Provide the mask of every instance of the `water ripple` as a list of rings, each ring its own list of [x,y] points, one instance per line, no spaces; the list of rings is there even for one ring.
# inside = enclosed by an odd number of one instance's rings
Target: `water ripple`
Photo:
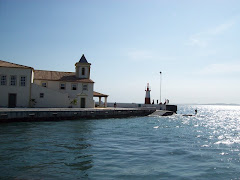
[[[0,129],[0,179],[236,179],[240,177],[240,106],[197,106],[183,105],[179,107],[178,114],[170,117],[147,117],[120,119],[88,120],[51,122],[21,123],[1,124]],[[197,116],[185,117],[181,115],[185,114],[193,114],[196,108],[199,110]]]

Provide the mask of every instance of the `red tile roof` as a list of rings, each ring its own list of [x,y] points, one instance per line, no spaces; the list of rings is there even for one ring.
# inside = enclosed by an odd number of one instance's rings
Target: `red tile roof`
[[[90,79],[81,79],[76,77],[75,72],[67,72],[51,71],[39,70],[35,70],[34,73],[34,79],[39,80],[44,80],[61,81],[77,82],[86,83],[95,83]]]
[[[95,97],[107,97],[109,96],[98,92],[96,92],[94,90],[93,95]]]
[[[4,67],[17,68],[32,69],[34,68],[26,66],[25,66],[13,63],[1,60],[0,61],[0,67]]]

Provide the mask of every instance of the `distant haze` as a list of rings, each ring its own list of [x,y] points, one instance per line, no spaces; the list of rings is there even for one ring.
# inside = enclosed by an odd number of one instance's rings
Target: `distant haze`
[[[83,54],[91,64],[91,78],[95,83],[95,91],[109,95],[108,102],[129,102],[144,103],[145,87],[150,83],[152,99],[156,100],[160,98],[160,70],[162,74],[161,100],[169,99],[171,103],[231,103],[240,104],[240,21],[240,0],[204,0],[198,1],[184,0],[178,1],[152,0],[148,1],[136,0],[122,1],[118,0],[84,1],[71,0],[67,1],[49,0],[36,1],[22,0],[0,0],[0,20],[1,24],[0,33],[0,59],[7,61],[32,67],[36,69],[62,71],[75,71],[75,64]]]

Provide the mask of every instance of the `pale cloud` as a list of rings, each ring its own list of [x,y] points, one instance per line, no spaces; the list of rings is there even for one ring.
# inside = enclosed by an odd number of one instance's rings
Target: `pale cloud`
[[[208,30],[208,34],[213,35],[217,35],[221,34],[230,29],[236,24],[236,21],[234,20],[232,20],[226,23],[220,24],[220,25]]]
[[[236,24],[236,20],[232,20],[225,23],[224,23],[212,28],[210,28],[202,32],[197,33],[190,36],[188,42],[185,44],[192,46],[207,47],[207,46],[212,39],[216,36],[218,36],[226,32],[230,29]]]
[[[225,74],[236,73],[240,73],[240,63],[236,63],[237,62],[233,63],[227,63],[213,64],[206,66],[203,70],[202,68],[201,74]]]

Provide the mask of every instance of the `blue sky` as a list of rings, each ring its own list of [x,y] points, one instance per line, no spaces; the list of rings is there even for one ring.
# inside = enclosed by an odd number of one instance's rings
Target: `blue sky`
[[[91,77],[95,82],[95,90],[109,95],[109,102],[129,102],[144,103],[145,88],[148,82],[151,87],[151,98],[156,101],[160,95],[160,71],[162,71],[162,101],[166,98],[172,103],[240,103],[240,20],[240,0],[129,0],[90,0],[70,0],[66,1],[60,0],[0,0],[0,59],[32,67],[36,69],[62,71],[74,71],[76,63],[83,53],[91,65]]]

